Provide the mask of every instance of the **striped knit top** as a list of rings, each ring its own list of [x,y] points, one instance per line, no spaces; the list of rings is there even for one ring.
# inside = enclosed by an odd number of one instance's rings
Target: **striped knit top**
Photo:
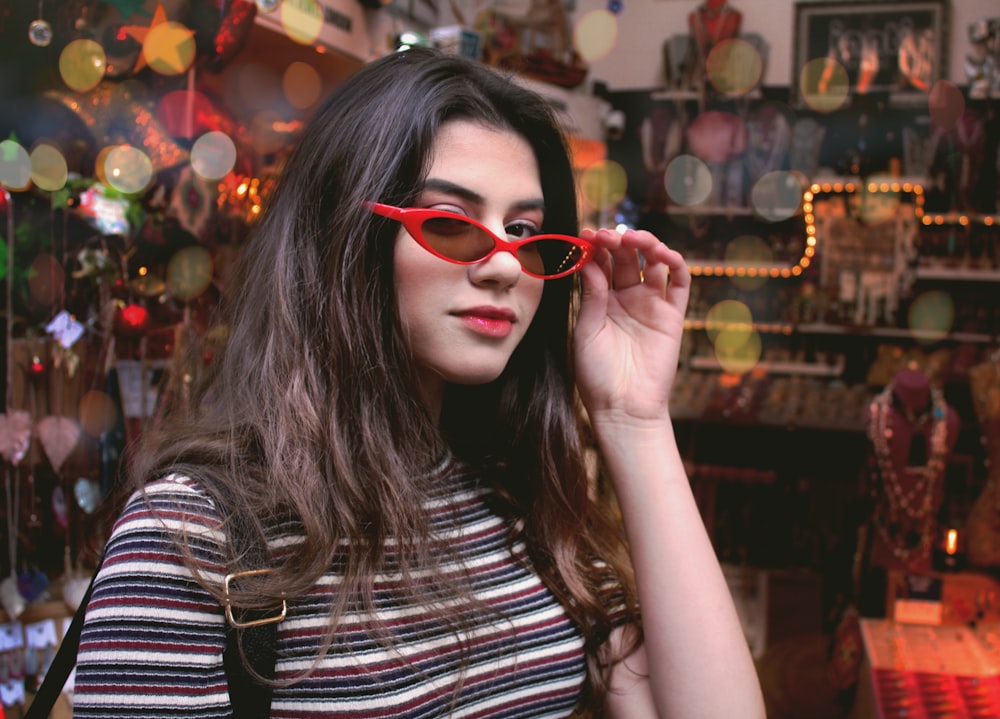
[[[477,597],[493,608],[465,635],[464,671],[462,646],[452,629],[422,607],[393,601],[394,577],[378,576],[374,603],[391,636],[390,643],[366,631],[358,615],[345,615],[331,649],[307,678],[273,691],[272,718],[462,718],[567,717],[576,705],[586,674],[581,633],[531,568],[523,542],[509,542],[509,525],[490,508],[489,491],[463,470],[452,475],[447,490],[426,502],[435,537],[451,541],[457,550],[442,562],[442,571],[467,575]],[[224,666],[225,619],[222,606],[196,582],[171,537],[186,531],[208,580],[221,584],[225,571],[219,510],[195,481],[173,475],[147,485],[146,496],[134,495],[113,530],[86,615],[75,678],[74,717],[166,717],[231,718]],[[330,594],[336,591],[340,578],[330,570],[307,595],[289,600],[287,617],[278,625],[276,677],[280,680],[298,676],[312,665],[329,620]]]

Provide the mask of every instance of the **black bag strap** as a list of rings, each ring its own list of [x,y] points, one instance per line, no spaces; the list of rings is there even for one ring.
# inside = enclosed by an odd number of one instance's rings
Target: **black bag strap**
[[[241,659],[240,645],[255,672],[265,679],[273,679],[275,675],[277,624],[284,616],[286,606],[283,601],[281,614],[268,616],[265,612],[245,610],[227,606],[226,640],[223,658],[234,719],[269,719],[273,688],[270,684],[257,681],[249,672]],[[94,574],[38,690],[23,719],[47,719],[60,695],[70,674],[75,666],[83,624],[98,572],[103,561],[103,556],[95,569]],[[247,541],[246,533],[241,526],[233,540],[247,547],[251,565],[264,566],[265,550],[258,542]],[[239,574],[226,576],[227,585],[234,578]]]
[[[93,576],[54,657],[32,702],[24,715],[24,719],[47,719],[51,712],[70,674],[74,668],[87,606],[91,597],[97,574],[103,560],[103,556],[95,569]]]
[[[273,611],[242,609],[231,606],[228,600],[229,585],[243,575],[268,572],[266,544],[260,539],[254,540],[245,526],[238,521],[232,523],[232,540],[236,546],[246,548],[247,565],[256,569],[226,575],[224,584],[226,619],[226,643],[223,657],[233,711],[235,719],[265,719],[269,718],[273,688],[271,684],[257,680],[248,670],[241,657],[241,649],[253,671],[266,680],[274,680],[277,655],[277,624],[284,619],[287,606],[283,599],[279,614]]]

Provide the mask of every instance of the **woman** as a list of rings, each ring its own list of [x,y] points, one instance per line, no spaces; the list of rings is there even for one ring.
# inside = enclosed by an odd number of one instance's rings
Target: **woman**
[[[456,716],[505,717],[567,716],[576,708],[619,717],[763,717],[755,671],[731,599],[699,517],[672,433],[667,401],[676,366],[690,279],[682,258],[647,232],[577,231],[574,181],[563,138],[546,102],[478,63],[413,48],[371,63],[347,80],[305,131],[235,276],[240,282],[227,304],[228,343],[203,386],[192,394],[196,416],[180,417],[151,436],[133,469],[144,489],[130,500],[110,539],[84,626],[76,677],[75,716],[232,716],[223,661],[227,604],[278,612],[272,717]],[[591,501],[574,381],[618,498],[627,536]],[[584,285],[571,348],[568,335],[577,269]],[[524,242],[541,232],[566,238]]]

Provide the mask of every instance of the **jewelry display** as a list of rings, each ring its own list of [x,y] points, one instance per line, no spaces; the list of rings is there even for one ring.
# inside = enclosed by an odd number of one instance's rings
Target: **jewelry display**
[[[931,550],[935,528],[935,512],[941,500],[943,481],[949,450],[949,411],[941,390],[931,385],[926,386],[930,406],[925,407],[901,401],[895,380],[872,400],[869,410],[868,436],[873,446],[876,471],[874,478],[880,501],[874,520],[878,535],[895,560],[908,569],[929,567]],[[927,436],[928,444],[925,461],[921,464],[911,464],[909,456],[913,447],[913,440],[918,432]],[[904,373],[923,374],[915,370],[903,370],[898,377]],[[908,438],[903,432],[912,432]]]

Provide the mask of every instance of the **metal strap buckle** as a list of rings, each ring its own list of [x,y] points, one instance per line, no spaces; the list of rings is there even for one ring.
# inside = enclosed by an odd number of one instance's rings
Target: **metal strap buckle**
[[[274,616],[242,622],[236,619],[233,613],[230,595],[230,585],[232,581],[244,577],[261,575],[270,572],[270,569],[264,568],[263,569],[249,570],[231,573],[225,576],[223,586],[224,595],[223,600],[226,619],[233,628],[240,629],[281,622],[287,615],[287,601],[282,597],[280,614]]]

